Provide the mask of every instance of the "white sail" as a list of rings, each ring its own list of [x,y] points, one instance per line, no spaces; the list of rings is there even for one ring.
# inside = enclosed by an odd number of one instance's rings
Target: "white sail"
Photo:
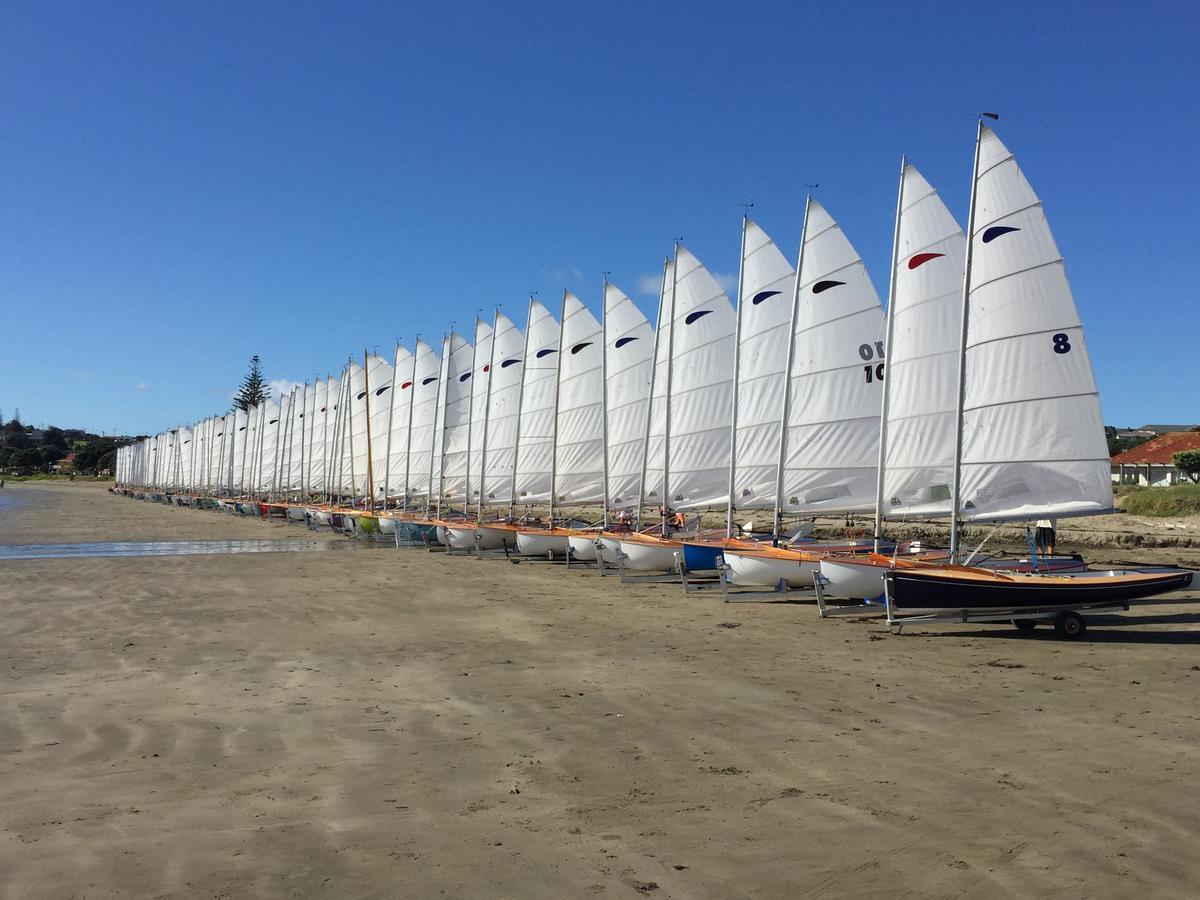
[[[730,432],[733,392],[736,315],[724,291],[694,255],[680,245],[675,262],[668,267],[651,406],[651,436],[648,446],[646,499],[660,506],[665,492],[667,507],[678,510],[723,506],[728,498]],[[667,486],[664,493],[664,433],[668,433]]]
[[[292,387],[289,395],[288,410],[287,491],[294,496],[302,490],[304,445],[303,440],[305,398],[303,392],[303,386]]]
[[[318,378],[310,388],[311,406],[308,446],[308,491],[316,495],[325,491],[325,435],[329,420],[328,397],[328,380]]]
[[[260,433],[257,468],[254,487],[256,491],[265,494],[272,492],[275,484],[276,472],[276,460],[280,406],[276,400],[268,400],[261,408],[259,429]]]
[[[443,397],[439,405],[442,440],[440,446],[440,465],[436,476],[438,496],[454,505],[461,505],[465,499],[471,402],[471,386],[474,351],[472,344],[456,332],[451,332],[448,344],[449,349],[444,372]]]
[[[990,128],[981,131],[968,305],[960,501],[962,519],[996,521],[1103,512],[1113,507],[1110,469],[1097,389],[1065,267],[1040,203],[1012,155]]]
[[[486,442],[480,463],[483,473],[481,480],[484,507],[491,504],[506,504],[510,502],[514,460],[517,443],[525,341],[523,334],[507,316],[499,312],[496,317],[491,361],[488,377],[488,394],[486,424]]]
[[[395,387],[390,393],[389,435],[386,444],[387,466],[384,478],[387,499],[402,497],[405,493],[405,479],[408,456],[409,433],[411,422],[412,399],[414,395],[415,365],[416,356],[406,348],[398,344],[396,348],[393,367]]]
[[[556,380],[560,327],[553,315],[539,302],[531,300],[523,375],[514,492],[517,503],[545,502],[550,498]]]
[[[739,508],[773,508],[775,503],[780,433],[780,400],[786,379],[786,361],[795,273],[787,259],[763,229],[752,220],[746,218],[740,296],[738,306],[739,355],[735,391],[735,415],[734,460],[732,473],[733,505]]]
[[[630,508],[636,503],[643,462],[649,399],[650,380],[654,351],[654,329],[630,298],[616,286],[605,282],[604,321],[606,362],[605,413],[607,436],[607,509]]]
[[[369,411],[369,442],[371,466],[365,473],[360,474],[360,493],[364,496],[371,496],[374,501],[381,500],[387,463],[387,443],[391,409],[390,405],[393,380],[393,368],[385,358],[377,354],[371,354],[368,358],[367,387],[369,395],[365,398]]]
[[[894,277],[895,281],[884,389],[887,395],[882,482],[882,512],[885,517],[909,519],[949,514],[954,462],[959,345],[960,341],[965,240],[964,233],[934,189],[911,164],[903,169]]]
[[[784,435],[785,458],[781,509],[789,512],[836,513],[871,510],[875,508],[884,350],[884,320],[880,301],[860,256],[832,218],[816,200],[810,200],[806,216],[793,329],[793,357],[788,418]]]
[[[340,377],[329,376],[326,381],[325,408],[323,428],[323,452],[322,479],[324,483],[324,492],[331,496],[337,493],[337,486],[336,482],[339,459],[337,455],[337,436],[340,414],[339,408],[342,386]]]
[[[234,438],[231,449],[230,488],[235,494],[240,494],[244,491],[243,476],[245,471],[246,449],[246,442],[248,423],[248,417],[246,411],[238,409],[234,414]]]
[[[435,426],[441,390],[440,379],[442,364],[439,356],[432,346],[422,340],[418,340],[415,349],[415,372],[412,402],[412,422],[409,437],[409,451],[406,465],[407,493],[410,500],[416,496],[430,497],[430,477],[437,430]]]
[[[478,504],[481,487],[480,476],[487,424],[489,379],[491,366],[493,335],[492,326],[478,318],[476,325],[472,375],[469,381],[471,392],[468,465],[466,473],[467,499],[472,504]]]
[[[563,302],[562,341],[559,357],[557,419],[554,448],[555,458],[555,503],[574,504],[599,503],[604,500],[604,351],[602,326],[576,295],[565,293]]]

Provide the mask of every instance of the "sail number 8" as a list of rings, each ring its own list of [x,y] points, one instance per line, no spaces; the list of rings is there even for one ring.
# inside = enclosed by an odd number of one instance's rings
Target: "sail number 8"
[[[881,361],[885,355],[884,342],[876,341],[873,346],[867,343],[862,344],[858,349],[859,355],[864,362],[869,362],[878,357]],[[873,365],[865,365],[863,369],[865,377],[865,382],[869,384],[875,381],[883,381],[885,365],[882,361]]]
[[[1070,352],[1071,346],[1067,333],[1058,333],[1053,335],[1052,339],[1054,352],[1058,354],[1065,354]]]

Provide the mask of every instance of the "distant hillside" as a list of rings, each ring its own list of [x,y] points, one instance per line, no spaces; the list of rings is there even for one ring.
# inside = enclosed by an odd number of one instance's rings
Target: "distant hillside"
[[[115,460],[116,449],[133,439],[101,436],[78,429],[65,429],[56,427],[36,428],[24,424],[15,418],[0,425],[0,474],[13,475],[30,475],[42,473],[97,475],[111,474]]]

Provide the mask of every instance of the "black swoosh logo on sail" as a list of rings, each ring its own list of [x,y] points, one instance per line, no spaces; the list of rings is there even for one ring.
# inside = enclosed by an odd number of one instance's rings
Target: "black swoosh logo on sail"
[[[470,372],[466,372],[459,377],[460,382],[464,382],[470,378],[472,373]]]
[[[375,393],[376,396],[381,396],[385,392],[390,389],[390,385],[385,385],[376,390]]]
[[[1021,230],[1020,228],[1009,226],[992,226],[984,231],[982,238],[982,243],[989,243],[995,239],[1005,234]]]
[[[837,286],[841,286],[845,284],[844,282],[833,280],[824,280],[817,283],[813,286],[812,291],[815,294],[819,294],[827,290]]]
[[[619,338],[615,343],[614,347],[618,349],[638,339],[635,335],[630,337]]]
[[[546,348],[538,351],[534,356],[539,359],[554,353],[558,351],[553,348]]]
[[[422,386],[427,385],[436,381],[437,381],[437,376],[433,376],[426,378],[422,382]]]
[[[690,325],[712,312],[712,310],[699,310],[689,314],[684,321],[685,325]]]
[[[585,348],[592,345],[593,342],[587,341],[589,342],[582,342],[575,345],[571,348],[570,352],[572,355],[576,354]]]
[[[752,299],[752,305],[757,305],[771,297],[779,295],[782,292],[776,291],[760,291]]]
[[[360,400],[364,398],[366,395],[366,391],[362,391],[364,392],[360,392],[357,396],[356,399]]]
[[[521,360],[517,358],[511,358],[504,360],[501,364],[501,368],[506,368],[512,365],[518,364]]]

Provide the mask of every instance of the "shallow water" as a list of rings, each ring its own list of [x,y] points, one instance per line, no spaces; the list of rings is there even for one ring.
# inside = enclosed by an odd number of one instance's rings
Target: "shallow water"
[[[351,541],[326,541],[307,539],[284,540],[233,540],[75,543],[23,545],[14,544],[0,545],[0,560],[28,559],[108,557],[138,557],[172,555],[192,555],[279,552],[296,552],[380,548],[388,545]]]

